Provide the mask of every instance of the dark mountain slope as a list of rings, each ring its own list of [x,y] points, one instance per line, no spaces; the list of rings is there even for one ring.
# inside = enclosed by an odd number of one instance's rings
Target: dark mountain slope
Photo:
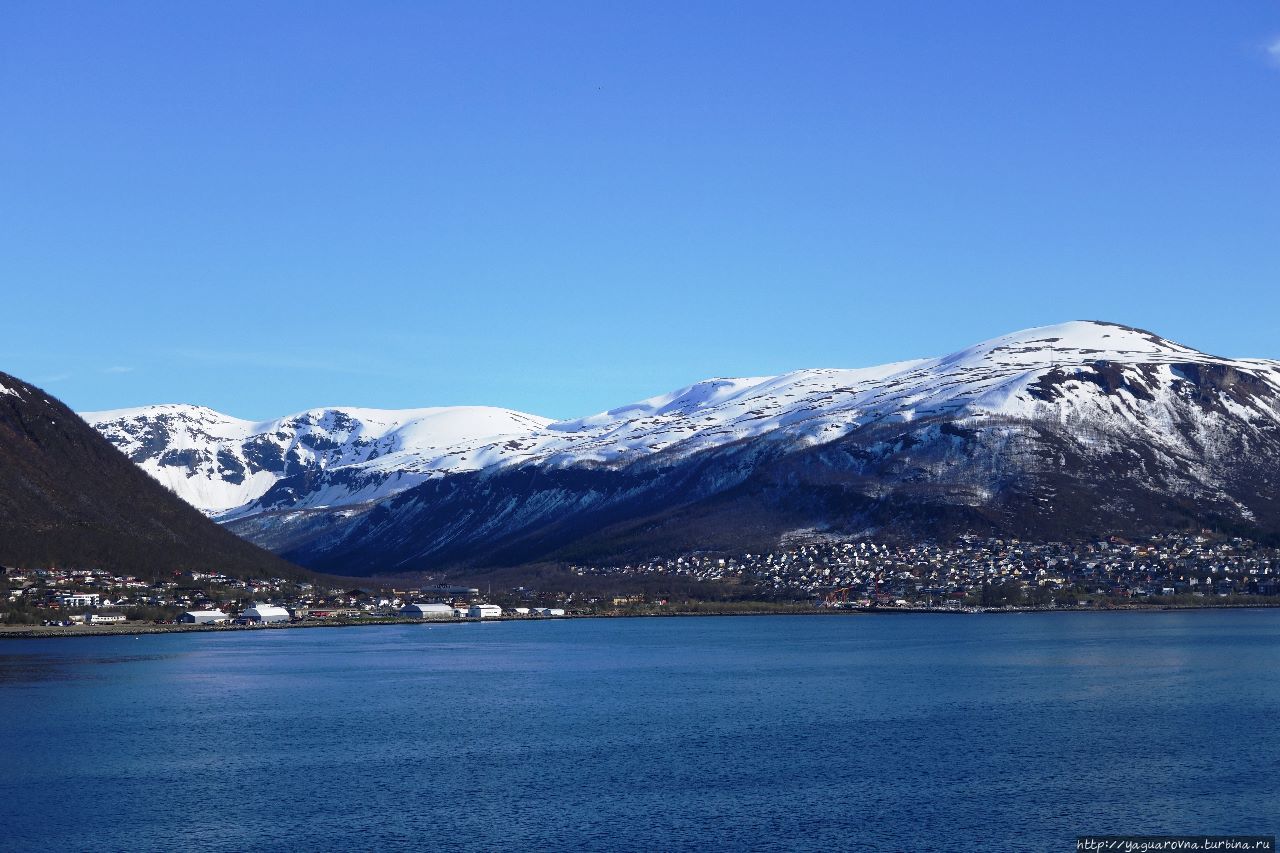
[[[307,572],[225,531],[152,479],[67,407],[38,388],[0,372],[0,564],[21,567],[101,568],[152,576],[180,569],[220,570],[232,575],[298,577]]]

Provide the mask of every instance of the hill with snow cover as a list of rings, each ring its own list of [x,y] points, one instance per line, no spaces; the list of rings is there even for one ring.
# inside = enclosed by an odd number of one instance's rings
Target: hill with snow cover
[[[947,356],[855,370],[820,369],[747,379],[715,379],[590,417],[557,422],[496,408],[393,410],[319,409],[260,425],[191,406],[159,406],[84,416],[154,477],[231,529],[302,564],[346,573],[400,571],[453,563],[510,563],[533,559],[620,557],[699,547],[765,547],[793,533],[939,535],[965,530],[1032,536],[1082,535],[1205,526],[1266,536],[1280,533],[1280,362],[1217,358],[1136,329],[1106,323],[1074,322],[1006,335]]]

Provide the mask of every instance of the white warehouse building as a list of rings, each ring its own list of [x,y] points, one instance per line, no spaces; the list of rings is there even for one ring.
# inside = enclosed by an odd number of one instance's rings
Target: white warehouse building
[[[491,604],[472,604],[468,611],[468,617],[481,619],[501,617],[503,612],[500,606]]]
[[[177,620],[179,623],[190,624],[218,624],[228,622],[230,617],[225,613],[219,610],[201,610],[199,611],[190,611],[182,613]]]
[[[256,602],[242,613],[242,618],[251,623],[262,623],[266,624],[275,623],[289,622],[291,618],[289,612],[282,607]]]
[[[413,603],[404,605],[399,611],[399,615],[403,617],[425,619],[451,619],[455,617],[455,609],[450,605],[439,603]]]

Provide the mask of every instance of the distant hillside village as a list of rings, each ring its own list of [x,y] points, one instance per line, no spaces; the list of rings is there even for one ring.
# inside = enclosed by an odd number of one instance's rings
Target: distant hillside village
[[[815,542],[772,552],[731,557],[695,554],[618,566],[576,565],[571,568],[577,576],[624,579],[675,577],[699,582],[733,584],[773,600],[805,600],[827,607],[940,607],[963,608],[1110,606],[1137,603],[1189,606],[1210,604],[1267,603],[1280,594],[1280,550],[1239,538],[1221,540],[1204,535],[1166,534],[1135,542],[1113,537],[1075,544],[961,536],[947,544],[890,544],[871,541]]]
[[[472,587],[443,585],[402,588],[327,588],[282,578],[243,580],[216,573],[185,573],[172,580],[149,581],[99,570],[5,569],[0,577],[0,620],[8,624],[55,625],[142,622],[206,624],[272,624],[313,620],[403,619],[474,619],[670,611],[696,601],[696,596],[678,597],[664,590],[696,588],[704,601],[756,602],[825,608],[987,609],[1280,604],[1280,550],[1239,538],[1218,539],[1205,535],[1167,534],[1136,542],[1112,538],[1073,544],[962,536],[947,544],[894,544],[869,541],[814,541],[763,554],[720,555],[689,554],[620,565],[570,565],[556,591],[519,587],[491,595]],[[589,596],[572,587],[591,587],[606,592]]]

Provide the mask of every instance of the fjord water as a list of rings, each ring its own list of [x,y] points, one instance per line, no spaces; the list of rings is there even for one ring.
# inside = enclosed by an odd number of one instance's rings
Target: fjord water
[[[10,641],[0,644],[0,849],[29,849],[646,849],[1071,850],[1077,833],[1275,833],[1280,826],[1280,610],[1223,612],[626,619],[431,625]]]

